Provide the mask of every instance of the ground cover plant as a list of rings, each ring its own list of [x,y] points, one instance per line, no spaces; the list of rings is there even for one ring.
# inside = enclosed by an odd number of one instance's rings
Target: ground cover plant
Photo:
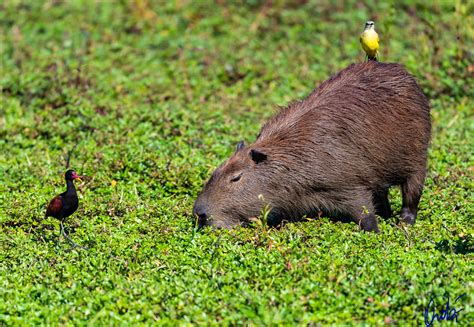
[[[0,4],[1,52],[0,158],[0,325],[69,324],[115,325],[131,323],[276,324],[423,324],[423,314],[432,297],[439,313],[447,300],[465,294],[455,305],[459,324],[473,325],[473,248],[472,161],[474,45],[473,5],[460,1],[335,2],[331,1],[217,1],[5,1]],[[191,213],[194,200],[212,170],[233,152],[238,140],[253,141],[262,123],[276,112],[278,106],[306,96],[315,86],[350,63],[365,60],[357,39],[367,19],[374,19],[381,39],[380,61],[402,63],[416,77],[432,104],[433,135],[429,158],[429,171],[416,225],[409,227],[397,224],[397,216],[380,221],[381,234],[362,233],[355,224],[333,222],[326,217],[269,229],[263,222],[247,229],[221,230],[197,230]],[[91,250],[70,249],[64,238],[58,243],[59,223],[52,218],[42,220],[48,200],[65,189],[63,178],[67,154],[72,168],[90,177],[78,184],[80,209],[65,223],[72,238]],[[401,210],[400,192],[392,190],[391,199],[395,212]]]

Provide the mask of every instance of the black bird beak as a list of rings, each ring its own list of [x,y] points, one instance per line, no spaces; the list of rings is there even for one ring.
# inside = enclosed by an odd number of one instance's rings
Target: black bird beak
[[[82,182],[84,178],[88,177],[84,175],[75,175],[74,180],[77,180]]]

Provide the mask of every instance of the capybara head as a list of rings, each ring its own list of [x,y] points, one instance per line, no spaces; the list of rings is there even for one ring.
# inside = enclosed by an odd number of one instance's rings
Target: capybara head
[[[242,140],[237,146],[235,153],[225,162],[213,172],[211,177],[196,200],[193,211],[198,220],[200,226],[207,225],[222,228],[229,228],[237,225],[246,224],[253,218],[259,216],[260,212],[264,205],[264,200],[263,196],[264,192],[262,180],[263,176],[259,172],[267,160],[267,155],[257,149],[246,146]]]

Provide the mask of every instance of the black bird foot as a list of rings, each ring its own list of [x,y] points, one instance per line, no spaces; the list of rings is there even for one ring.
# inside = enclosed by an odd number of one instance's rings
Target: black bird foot
[[[77,247],[84,250],[89,250],[88,248],[81,246],[76,243],[69,237],[65,231],[62,221],[61,223],[61,234],[72,244],[72,248],[70,249],[73,249]]]

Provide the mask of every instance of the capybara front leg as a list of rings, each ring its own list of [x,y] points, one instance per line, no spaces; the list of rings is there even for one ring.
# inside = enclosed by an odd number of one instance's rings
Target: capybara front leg
[[[384,188],[386,189],[377,190],[373,192],[373,200],[375,208],[375,213],[383,218],[387,218],[391,217],[392,213],[390,204],[388,198],[388,194],[389,188]]]
[[[375,209],[372,203],[371,195],[368,191],[366,195],[364,191],[364,194],[359,194],[359,198],[354,201],[352,209],[351,209],[354,220],[358,223],[360,227],[363,231],[380,233],[378,226],[377,221],[375,214]]]

